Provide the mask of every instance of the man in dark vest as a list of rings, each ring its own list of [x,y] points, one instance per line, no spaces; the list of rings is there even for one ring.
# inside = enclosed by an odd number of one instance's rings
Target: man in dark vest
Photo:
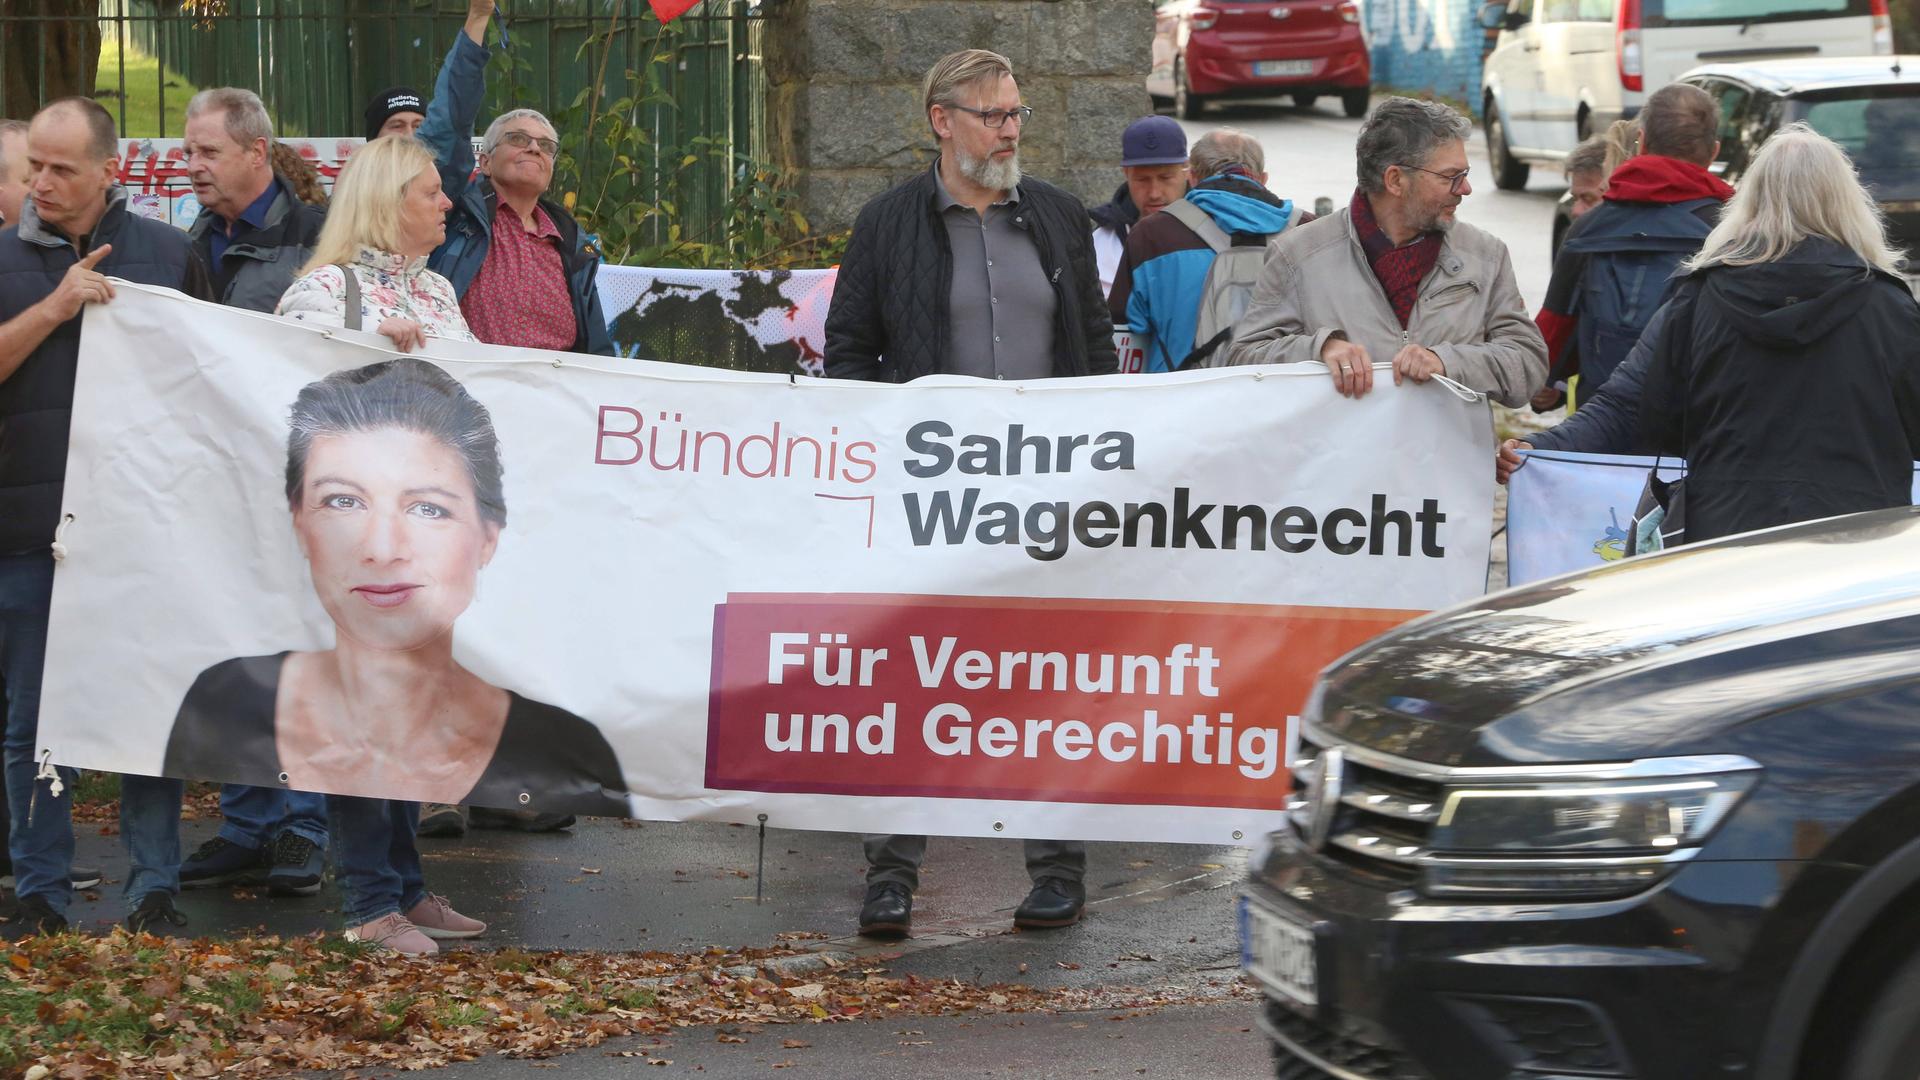
[[[272,166],[273,125],[261,99],[249,89],[222,87],[200,91],[188,103],[184,131],[187,170],[202,212],[187,233],[196,256],[210,271],[216,301],[229,306],[270,314],[311,255],[324,222],[325,211],[301,202]],[[322,795],[227,783],[221,790],[222,827],[181,866],[180,883],[187,888],[234,884],[265,885],[274,895],[310,895],[319,891],[328,839]]]
[[[1696,87],[1676,82],[1652,94],[1641,113],[1640,154],[1622,163],[1610,177],[1603,203],[1570,227],[1555,265],[1545,302],[1536,320],[1557,366],[1577,339],[1579,409],[1558,427],[1502,443],[1496,455],[1496,478],[1504,484],[1521,462],[1520,451],[1533,449],[1626,454],[1637,449],[1638,396],[1647,356],[1644,349],[1633,363],[1625,363],[1663,304],[1674,270],[1701,247],[1733,190],[1706,168],[1718,154],[1718,110],[1710,96]]]
[[[17,914],[0,935],[62,931],[71,892],[71,799],[77,775],[71,768],[39,769],[37,725],[83,308],[114,298],[108,276],[181,290],[201,300],[212,296],[207,275],[183,233],[164,223],[141,218],[129,212],[127,193],[118,183],[118,137],[110,114],[90,97],[55,101],[34,117],[28,131],[29,197],[17,228],[0,233],[0,680],[5,686],[4,784],[13,818],[8,839],[18,903]],[[178,887],[180,781],[130,776],[121,778],[121,833],[133,863],[125,888],[132,928],[159,930],[185,922],[171,904]]]

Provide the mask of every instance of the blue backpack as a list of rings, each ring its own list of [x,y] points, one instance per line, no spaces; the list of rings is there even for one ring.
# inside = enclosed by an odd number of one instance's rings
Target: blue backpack
[[[1584,398],[1596,391],[1630,352],[1653,314],[1667,298],[1669,283],[1682,262],[1701,248],[1712,227],[1695,213],[1703,207],[1721,205],[1718,199],[1703,198],[1675,204],[1605,203],[1577,233],[1566,240],[1563,250],[1589,255],[1572,313],[1577,317],[1581,392]]]

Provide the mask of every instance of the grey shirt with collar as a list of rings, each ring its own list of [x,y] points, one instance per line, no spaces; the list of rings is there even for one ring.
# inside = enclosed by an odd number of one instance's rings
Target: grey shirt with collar
[[[999,379],[1032,380],[1054,375],[1054,341],[1058,300],[1031,235],[1018,219],[1022,212],[1017,188],[989,207],[984,218],[949,194],[935,167],[935,206],[947,231],[953,261],[949,303],[949,350],[944,373]]]

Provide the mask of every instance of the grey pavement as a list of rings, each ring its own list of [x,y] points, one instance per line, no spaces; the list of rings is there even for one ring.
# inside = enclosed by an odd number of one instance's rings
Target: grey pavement
[[[727,1029],[685,1029],[666,1041],[620,1040],[552,1062],[492,1058],[451,1068],[458,1080],[530,1080],[559,1073],[580,1080],[634,1076],[637,1067],[658,1062],[643,1075],[697,1073],[709,1077],[820,1076],[886,1080],[956,1077],[1017,1077],[1027,1080],[1146,1077],[1173,1080],[1236,1080],[1274,1075],[1270,1051],[1252,1022],[1253,1007],[1240,1001],[1204,1005],[1049,1014],[893,1018],[876,1021],[812,1025],[750,1025]],[[788,1039],[808,1045],[789,1048]],[[721,1042],[720,1035],[745,1041]]]

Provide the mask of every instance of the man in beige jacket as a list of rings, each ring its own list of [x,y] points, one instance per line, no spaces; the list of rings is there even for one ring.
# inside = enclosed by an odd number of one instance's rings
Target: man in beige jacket
[[[1360,130],[1357,148],[1359,187],[1347,209],[1281,234],[1272,246],[1226,359],[1230,365],[1324,361],[1342,395],[1358,398],[1373,386],[1373,364],[1390,364],[1395,383],[1443,375],[1515,408],[1526,403],[1546,378],[1546,346],[1518,291],[1507,249],[1499,239],[1454,218],[1458,205],[1470,192],[1465,141],[1472,131],[1468,120],[1444,105],[1397,97],[1379,103]]]

